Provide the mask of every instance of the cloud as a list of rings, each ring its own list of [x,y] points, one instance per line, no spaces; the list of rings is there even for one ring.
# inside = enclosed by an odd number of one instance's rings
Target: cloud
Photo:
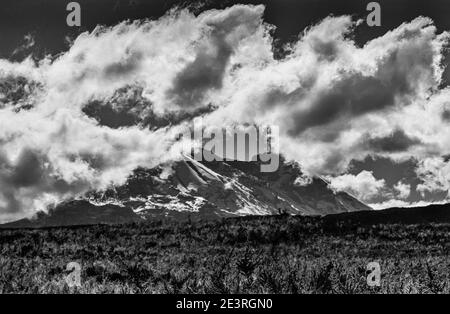
[[[401,199],[406,199],[410,196],[411,190],[411,186],[410,184],[406,184],[400,181],[394,186],[395,191],[398,193],[398,197]]]
[[[302,174],[295,179],[294,184],[296,186],[300,186],[300,187],[309,185],[313,182],[313,178],[308,176],[304,174]]]
[[[344,191],[349,193],[364,201],[367,201],[376,196],[380,193],[385,186],[385,182],[384,179],[378,180],[374,177],[372,172],[367,171],[363,171],[356,175],[347,174],[336,177],[332,177],[328,178],[330,181],[329,186],[333,189],[337,191]]]
[[[448,193],[448,196],[450,196],[450,161],[442,157],[433,157],[422,160],[416,170],[417,176],[421,179],[423,183],[417,186],[417,191],[421,193],[437,191],[443,191]]]
[[[442,113],[442,119],[446,121],[450,121],[450,111],[448,110],[444,110]]]
[[[385,181],[375,179],[370,172],[362,172],[356,176],[345,174],[351,160],[362,160],[368,155],[377,155],[398,160],[414,157],[423,161],[423,171],[417,172],[424,179],[423,190],[444,187],[438,168],[430,166],[428,161],[450,153],[450,125],[444,120],[450,89],[440,89],[443,49],[448,42],[448,32],[438,33],[431,19],[419,17],[359,47],[352,39],[358,23],[349,16],[329,17],[309,27],[288,47],[286,56],[277,60],[273,53],[273,27],[263,21],[264,6],[237,5],[221,10],[209,10],[196,15],[186,10],[172,10],[159,19],[124,22],[111,27],[98,26],[94,31],[81,34],[64,53],[35,62],[30,57],[18,63],[0,59],[0,213],[27,215],[53,202],[82,195],[89,190],[123,183],[135,167],[150,167],[176,156],[180,145],[173,139],[185,130],[193,117],[202,115],[205,126],[224,126],[240,124],[275,125],[280,127],[280,147],[284,156],[299,161],[306,175],[329,175],[336,189],[349,190],[366,201],[382,191]],[[26,163],[33,165],[33,171],[25,167]]]
[[[179,157],[177,147],[173,145],[174,137],[184,130],[183,121],[186,117],[172,101],[173,95],[181,96],[183,89],[199,95],[220,85],[197,82],[209,75],[216,76],[218,83],[237,44],[247,36],[253,35],[262,22],[263,7],[236,6],[225,11],[211,11],[196,16],[187,11],[172,11],[157,21],[138,21],[130,23],[122,23],[113,27],[99,27],[91,33],[82,33],[72,44],[70,50],[53,59],[47,58],[36,63],[29,59],[15,63],[0,59],[0,78],[2,82],[0,114],[0,141],[2,145],[2,157],[0,161],[0,219],[14,215],[28,215],[62,199],[80,196],[91,189],[104,189],[111,185],[123,184],[130,173],[138,166],[152,167],[168,159]],[[115,120],[120,111],[129,112],[141,125]],[[31,96],[32,102],[24,111],[15,109]],[[40,87],[35,92],[30,90],[30,83],[37,81]],[[105,116],[103,106],[111,108],[109,118]],[[93,103],[98,106],[90,112],[84,109]],[[210,74],[208,68],[218,66],[216,74]],[[98,120],[92,119],[99,111]],[[168,118],[160,114],[168,112]]]
[[[155,132],[147,131],[137,127],[130,127],[126,129],[114,129],[98,126],[94,121],[87,118],[78,117],[64,111],[56,113],[52,116],[42,116],[34,110],[17,113],[13,111],[8,112],[4,110],[0,116],[2,140],[2,157],[0,161],[0,192],[3,205],[2,212],[30,214],[35,210],[44,210],[49,200],[54,201],[79,196],[92,189],[104,189],[113,184],[123,184],[132,170],[141,165],[151,167],[156,165],[165,158],[164,154],[168,145],[165,141],[168,136],[164,129]]]
[[[368,205],[375,210],[379,210],[392,208],[396,207],[397,208],[403,208],[420,207],[424,207],[430,205],[431,203],[426,201],[410,202],[405,201],[401,200],[392,199],[381,203],[372,203]],[[447,201],[435,202],[432,203],[436,204],[444,204],[448,202],[448,200]]]
[[[210,117],[211,123],[233,121],[276,124],[280,126],[282,135],[282,144],[288,157],[298,160],[308,172],[323,174],[343,172],[352,159],[361,159],[371,153],[396,154],[395,158],[419,154],[418,150],[433,146],[436,140],[419,133],[415,124],[419,115],[431,110],[424,107],[433,91],[437,89],[440,81],[442,50],[448,38],[448,33],[438,34],[430,19],[420,17],[380,37],[368,42],[364,47],[358,47],[350,37],[356,25],[349,16],[330,17],[307,29],[293,46],[291,53],[281,60],[273,60],[264,56],[259,61],[239,69],[230,79],[218,101],[219,107]],[[372,142],[376,147],[371,147],[365,134],[370,134],[379,139],[386,137],[386,139]],[[425,123],[426,127],[432,127],[432,121]],[[435,119],[435,114],[430,112],[430,119]],[[412,141],[405,141],[406,134]],[[440,133],[447,130],[435,130]],[[413,145],[420,142],[424,145]]]
[[[32,34],[28,34],[24,36],[24,41],[23,45],[17,48],[12,52],[12,56],[15,56],[29,52],[31,48],[35,45],[35,41],[33,36]]]
[[[29,79],[23,76],[6,75],[6,76],[2,78],[0,76],[0,108],[11,106],[16,110],[27,109],[34,105],[37,95],[42,87],[38,82]]]
[[[367,141],[368,149],[377,152],[399,152],[406,151],[413,146],[421,144],[420,140],[416,138],[410,137],[401,129],[396,129],[394,132],[386,136],[382,137],[369,138]]]
[[[168,91],[170,97],[176,103],[181,106],[198,106],[203,99],[205,93],[211,90],[220,89],[222,86],[227,67],[231,58],[240,42],[254,34],[261,27],[264,8],[263,6],[254,7],[244,6],[236,6],[234,9],[226,11],[216,11],[205,16],[202,21],[207,27],[206,33],[203,38],[202,42],[195,47],[195,55],[193,60],[187,64],[175,78],[173,84],[173,88]]]

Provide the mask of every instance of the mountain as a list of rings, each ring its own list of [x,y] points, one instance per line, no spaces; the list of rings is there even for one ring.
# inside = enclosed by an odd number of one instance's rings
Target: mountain
[[[207,218],[229,217],[251,215],[266,215],[283,213],[299,215],[323,215],[335,213],[370,210],[370,208],[346,193],[336,193],[330,189],[325,181],[319,178],[314,178],[307,184],[299,185],[296,180],[303,175],[297,163],[287,163],[283,161],[277,171],[272,173],[261,173],[259,162],[240,162],[236,161],[206,162],[201,163],[185,156],[182,160],[150,169],[137,169],[124,185],[101,193],[93,193],[89,197],[92,203],[101,204],[114,202],[130,208],[145,220],[160,216],[179,218],[189,216],[194,219],[198,217]]]
[[[304,176],[298,164],[281,159],[279,169],[272,173],[260,173],[260,162],[223,161],[219,162],[199,162],[186,156],[181,160],[161,165],[152,169],[136,169],[124,185],[99,192],[89,192],[84,199],[63,203],[47,214],[40,213],[34,220],[23,220],[15,224],[24,225],[30,224],[38,226],[71,225],[107,223],[119,223],[131,221],[165,218],[176,219],[213,219],[251,215],[269,215],[280,214],[305,215],[323,215],[347,212],[372,210],[372,209],[346,193],[332,191],[323,179],[298,180]]]
[[[341,225],[374,225],[381,224],[385,225],[394,224],[402,224],[406,225],[417,224],[442,223],[450,223],[450,204],[436,205],[438,204],[421,207],[405,208],[391,208],[383,210],[359,212],[345,213],[334,215],[330,215],[323,218],[324,222]]]
[[[0,227],[7,228],[37,228],[42,227],[65,226],[89,225],[94,224],[119,224],[133,222],[137,222],[142,219],[129,208],[113,205],[109,205],[97,206],[85,200],[76,200],[62,203],[58,206],[47,213],[41,212],[31,219],[23,219],[13,222],[1,225]]]

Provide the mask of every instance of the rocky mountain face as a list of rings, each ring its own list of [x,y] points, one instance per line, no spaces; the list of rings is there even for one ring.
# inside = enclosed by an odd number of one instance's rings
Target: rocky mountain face
[[[145,219],[156,217],[178,217],[189,216],[193,218],[199,217],[204,218],[278,214],[282,213],[300,215],[323,215],[335,213],[370,210],[370,208],[346,193],[335,193],[330,189],[325,181],[319,178],[312,179],[308,182],[299,183],[298,179],[303,177],[300,168],[296,163],[282,163],[278,171],[271,173],[260,172],[260,162],[242,162],[234,161],[212,162],[199,162],[185,156],[184,159],[167,165],[162,165],[151,170],[137,169],[125,185],[100,193],[92,193],[89,197],[92,203],[101,204],[113,202],[132,209],[141,217]]]
[[[41,214],[29,223],[39,226],[54,225],[73,225],[103,223],[118,223],[165,218],[180,219],[212,219],[251,215],[291,214],[296,215],[324,215],[338,213],[370,210],[371,208],[345,193],[332,191],[324,180],[319,178],[305,179],[299,166],[295,163],[282,161],[278,171],[271,173],[260,172],[260,162],[223,161],[219,162],[199,162],[185,156],[184,159],[150,169],[136,169],[124,185],[100,192],[90,192],[85,199],[63,203],[47,214]]]

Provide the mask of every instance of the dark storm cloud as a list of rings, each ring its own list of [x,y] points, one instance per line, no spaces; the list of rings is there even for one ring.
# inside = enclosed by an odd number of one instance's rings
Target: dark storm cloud
[[[428,78],[432,76],[433,54],[430,47],[423,47],[422,52],[415,48],[410,51],[394,51],[380,64],[377,72],[372,76],[368,76],[358,73],[342,73],[342,77],[333,85],[326,89],[321,91],[318,97],[308,108],[295,111],[291,117],[292,126],[289,131],[291,135],[297,135],[312,127],[320,126],[331,123],[342,118],[349,120],[367,113],[379,111],[399,104],[398,99],[414,96],[417,84],[421,84],[423,78]],[[285,95],[285,99],[294,104],[306,93],[301,89]],[[344,129],[347,123],[342,123]]]
[[[173,99],[180,106],[184,106],[189,107],[196,106],[203,98],[206,92],[212,89],[221,89],[227,66],[232,55],[239,41],[255,32],[260,24],[263,11],[263,6],[256,10],[251,7],[239,6],[228,12],[226,16],[220,16],[211,18],[205,24],[210,28],[207,42],[197,47],[195,59],[190,63],[178,74],[173,83],[173,88],[168,91],[168,97]]]
[[[404,131],[400,129],[398,129],[388,136],[376,138],[369,138],[366,144],[369,149],[376,152],[387,152],[391,153],[398,152],[402,152],[406,151],[413,146],[422,144],[420,140],[416,138],[407,136]]]
[[[6,179],[16,188],[32,186],[38,184],[42,180],[44,172],[43,166],[42,162],[37,154],[30,150],[24,150],[21,154],[17,162],[9,171],[11,175]]]
[[[61,195],[75,191],[79,192],[84,191],[88,182],[81,180],[76,180],[70,183],[62,179],[52,175],[52,170],[46,156],[34,150],[25,148],[21,152],[16,160],[12,161],[7,158],[5,154],[0,152],[0,204],[4,213],[18,213],[23,211],[24,207],[33,205],[35,200],[40,198],[46,193],[55,193]],[[87,161],[91,162],[94,165],[100,162],[92,156],[85,156]]]
[[[442,113],[442,119],[446,121],[450,122],[450,110],[444,110]]]
[[[343,165],[345,159],[343,155],[343,152],[338,149],[335,149],[332,154],[328,155],[323,164],[323,172],[324,174],[328,173],[332,173],[336,170],[335,169],[340,167],[343,166]]]
[[[130,85],[115,91],[114,95],[107,99],[90,101],[82,110],[87,116],[96,120],[101,125],[116,129],[131,126],[140,125],[145,128],[156,129],[178,124],[184,121],[189,121],[196,117],[201,116],[205,114],[210,113],[216,109],[212,106],[201,107],[192,111],[184,112],[186,111],[167,113],[163,115],[157,115],[153,110],[152,103],[143,96],[143,88],[136,85]]]
[[[127,52],[124,58],[118,62],[116,62],[105,67],[104,72],[104,76],[109,77],[124,76],[130,74],[138,68],[140,63],[143,58],[142,52]]]
[[[138,116],[127,110],[117,109],[114,108],[108,104],[103,104],[98,101],[91,102],[83,108],[83,112],[88,116],[97,120],[100,125],[107,126],[111,128],[117,128],[131,126],[135,125],[139,120]]]
[[[174,81],[174,88],[168,92],[174,97],[177,104],[189,107],[194,106],[203,99],[204,93],[210,89],[216,89],[221,87],[224,74],[229,59],[232,53],[232,48],[225,43],[214,40],[217,51],[209,53],[207,52],[199,52],[194,61],[188,65],[186,67]]]
[[[358,116],[368,112],[381,110],[394,104],[395,90],[390,88],[377,78],[371,77],[366,77],[359,74],[348,76],[342,79],[328,90],[324,91],[314,103],[310,107],[305,110],[297,111],[292,117],[294,125],[290,132],[293,135],[297,135],[312,127],[319,126],[330,123],[344,116],[349,119],[353,116]]]
[[[8,212],[15,212],[20,210],[21,208],[20,196],[18,194],[19,189],[38,186],[42,183],[44,171],[42,161],[37,154],[30,150],[26,149],[21,152],[16,163],[12,163],[2,154],[0,160],[0,201],[7,204],[7,206],[1,206],[7,209]]]
[[[334,60],[338,53],[338,46],[335,42],[331,41],[325,41],[318,37],[313,37],[312,39],[311,37],[311,42],[313,50],[316,52],[319,58],[331,62]]]
[[[130,85],[119,89],[109,98],[102,100],[97,100],[91,101],[81,110],[88,116],[97,120],[99,124],[113,128],[132,126],[142,121],[143,116],[145,116],[147,112],[151,111],[151,102],[150,102],[142,96],[143,90],[140,86],[134,86]]]

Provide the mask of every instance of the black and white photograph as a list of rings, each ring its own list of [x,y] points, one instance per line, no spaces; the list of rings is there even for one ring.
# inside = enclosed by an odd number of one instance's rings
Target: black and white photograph
[[[196,0],[2,0],[0,4],[0,294],[146,294],[172,296],[165,304],[165,309],[206,312],[236,310],[266,311],[281,305],[275,296],[315,295],[450,294],[450,2],[446,0]]]

